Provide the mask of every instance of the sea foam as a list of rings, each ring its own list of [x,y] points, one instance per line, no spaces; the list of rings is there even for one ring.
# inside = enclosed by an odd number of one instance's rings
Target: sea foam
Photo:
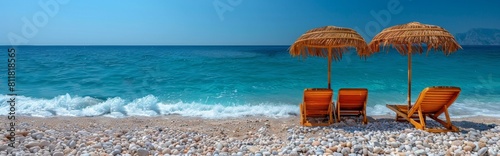
[[[297,104],[274,103],[244,104],[207,104],[196,102],[163,102],[153,95],[149,95],[129,101],[119,97],[108,98],[103,100],[86,96],[85,97],[73,96],[69,94],[65,94],[49,99],[20,96],[16,96],[16,115],[22,115],[43,117],[60,116],[80,116],[84,117],[91,116],[123,117],[132,116],[158,116],[175,114],[185,116],[208,118],[224,118],[254,116],[281,117],[295,116],[299,114],[298,101]],[[486,116],[500,117],[498,113],[498,108],[494,108],[500,104],[493,102],[483,102],[475,100],[465,100],[455,102],[449,109],[452,118],[465,117],[481,115]],[[385,103],[395,103],[393,102],[386,102],[367,106],[367,115],[394,115],[393,112],[385,107]],[[0,95],[0,114],[7,114],[10,108],[8,101],[10,96],[4,95]]]
[[[205,104],[193,102],[188,103],[180,101],[175,103],[167,103],[159,101],[156,96],[150,95],[130,101],[125,100],[119,97],[115,97],[104,100],[100,100],[95,98],[89,97],[72,96],[67,94],[48,99],[27,97],[23,96],[17,96],[16,114],[23,115],[43,117],[60,116],[102,116],[115,117],[138,116],[154,116],[176,114],[186,116],[209,118],[222,118],[233,117],[256,116],[281,117],[286,117],[292,115],[297,115],[299,111],[297,105],[283,104],[272,104],[272,103],[232,105],[228,106],[220,104]],[[7,102],[11,96],[0,95],[0,114],[7,114],[10,107]]]

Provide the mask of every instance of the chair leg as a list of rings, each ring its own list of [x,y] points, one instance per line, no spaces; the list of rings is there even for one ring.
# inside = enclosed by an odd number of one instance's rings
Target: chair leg
[[[338,111],[339,107],[338,109],[338,102],[335,108],[336,120],[338,122],[340,122],[340,112]]]
[[[423,116],[421,109],[421,107],[419,107],[418,113],[421,127],[423,128],[421,129],[425,129],[426,124],[425,123],[425,116]]]
[[[332,110],[336,107],[334,107],[334,103],[331,103],[329,107],[328,114],[329,112],[329,122],[327,123],[332,124],[335,122],[334,119],[334,110]]]
[[[419,129],[424,130],[425,128],[425,123],[423,119],[425,117],[421,116],[423,115],[421,111],[420,111],[421,109],[418,110],[418,115],[420,122],[418,122],[413,118],[411,117],[414,115],[408,115],[406,118],[410,123],[414,125],[416,129]]]
[[[368,120],[367,122],[367,118],[366,111],[363,111],[363,124],[367,124]]]
[[[333,110],[329,115],[329,124],[333,124],[335,121],[334,122]]]
[[[332,114],[330,114],[329,119],[329,124],[333,124],[335,122]]]
[[[444,107],[445,107],[445,112],[444,110],[446,119],[446,125],[444,125],[447,129],[451,129],[452,123],[451,124],[451,119],[450,119],[449,115],[446,104]]]
[[[305,123],[306,118],[305,120],[305,114],[303,109],[302,104],[299,104],[300,112],[300,123],[303,127]]]

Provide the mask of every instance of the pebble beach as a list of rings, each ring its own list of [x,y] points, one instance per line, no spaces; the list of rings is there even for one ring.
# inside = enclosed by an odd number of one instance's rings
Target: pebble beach
[[[253,155],[257,156],[278,155],[403,155],[487,155],[500,156],[500,118],[486,117],[453,118],[453,124],[460,128],[460,132],[432,133],[415,129],[412,125],[406,122],[395,122],[392,116],[377,116],[369,118],[369,123],[365,125],[361,124],[358,118],[346,118],[341,121],[326,127],[302,127],[299,123],[299,117],[295,116],[279,118],[259,117],[250,117],[215,119],[208,119],[175,115],[167,115],[155,117],[132,117],[120,118],[98,117],[18,117],[16,124],[15,148],[9,147],[7,128],[9,122],[4,115],[0,119],[2,124],[1,131],[5,135],[0,142],[0,155],[39,155],[54,156],[73,155],[96,156],[115,155],[130,156],[135,155],[142,156],[155,155]],[[434,126],[439,126],[429,120],[427,125]]]

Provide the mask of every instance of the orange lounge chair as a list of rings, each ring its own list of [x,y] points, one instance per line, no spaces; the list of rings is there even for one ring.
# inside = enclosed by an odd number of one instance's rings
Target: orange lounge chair
[[[448,111],[448,107],[453,104],[453,103],[459,95],[461,89],[457,87],[439,86],[434,87],[429,87],[424,89],[420,94],[417,100],[413,106],[409,110],[407,105],[385,105],[390,109],[396,112],[396,121],[400,120],[400,118],[404,118],[412,124],[418,129],[425,130],[431,132],[446,132],[451,131],[456,132],[460,130],[452,124],[449,115]],[[438,122],[443,125],[447,129],[434,129],[426,128],[426,116],[427,116]],[[442,113],[445,113],[446,122],[438,118]]]
[[[299,105],[300,109],[300,124],[304,126],[328,126],[334,122],[333,117],[333,107],[332,100],[333,92],[331,89],[321,88],[309,88],[304,90],[303,102]],[[312,122],[308,120],[312,118],[317,118],[324,119],[325,117],[329,119],[327,123]]]
[[[363,117],[363,124],[367,124],[366,107],[368,95],[368,90],[365,88],[342,88],[340,89],[339,89],[336,107],[335,112],[337,116],[337,122],[339,122],[341,116],[357,116],[362,115]]]

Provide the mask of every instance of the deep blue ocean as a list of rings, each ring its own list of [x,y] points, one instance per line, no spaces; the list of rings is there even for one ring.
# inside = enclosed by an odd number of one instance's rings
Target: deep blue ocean
[[[210,118],[253,116],[262,116],[280,117],[298,114],[299,110],[298,104],[302,101],[303,89],[308,88],[327,88],[327,59],[314,57],[303,58],[289,56],[288,46],[24,46],[16,48],[16,111],[17,115],[42,116],[106,116],[115,117],[138,116],[156,116],[172,114]],[[462,89],[460,96],[449,109],[452,117],[464,117],[477,115],[500,116],[500,46],[464,46],[462,49],[446,57],[442,52],[431,51],[427,54],[413,55],[412,102],[416,99],[421,90],[429,86],[456,86]],[[344,55],[341,61],[332,63],[332,87],[335,99],[339,88],[365,88],[369,90],[367,115],[379,115],[392,114],[385,104],[404,104],[407,96],[407,57],[391,50],[376,53],[365,59],[358,57],[354,51]],[[4,53],[0,55],[0,64],[5,64],[0,69],[0,115],[6,115],[9,111],[7,80],[7,47],[2,46]]]

